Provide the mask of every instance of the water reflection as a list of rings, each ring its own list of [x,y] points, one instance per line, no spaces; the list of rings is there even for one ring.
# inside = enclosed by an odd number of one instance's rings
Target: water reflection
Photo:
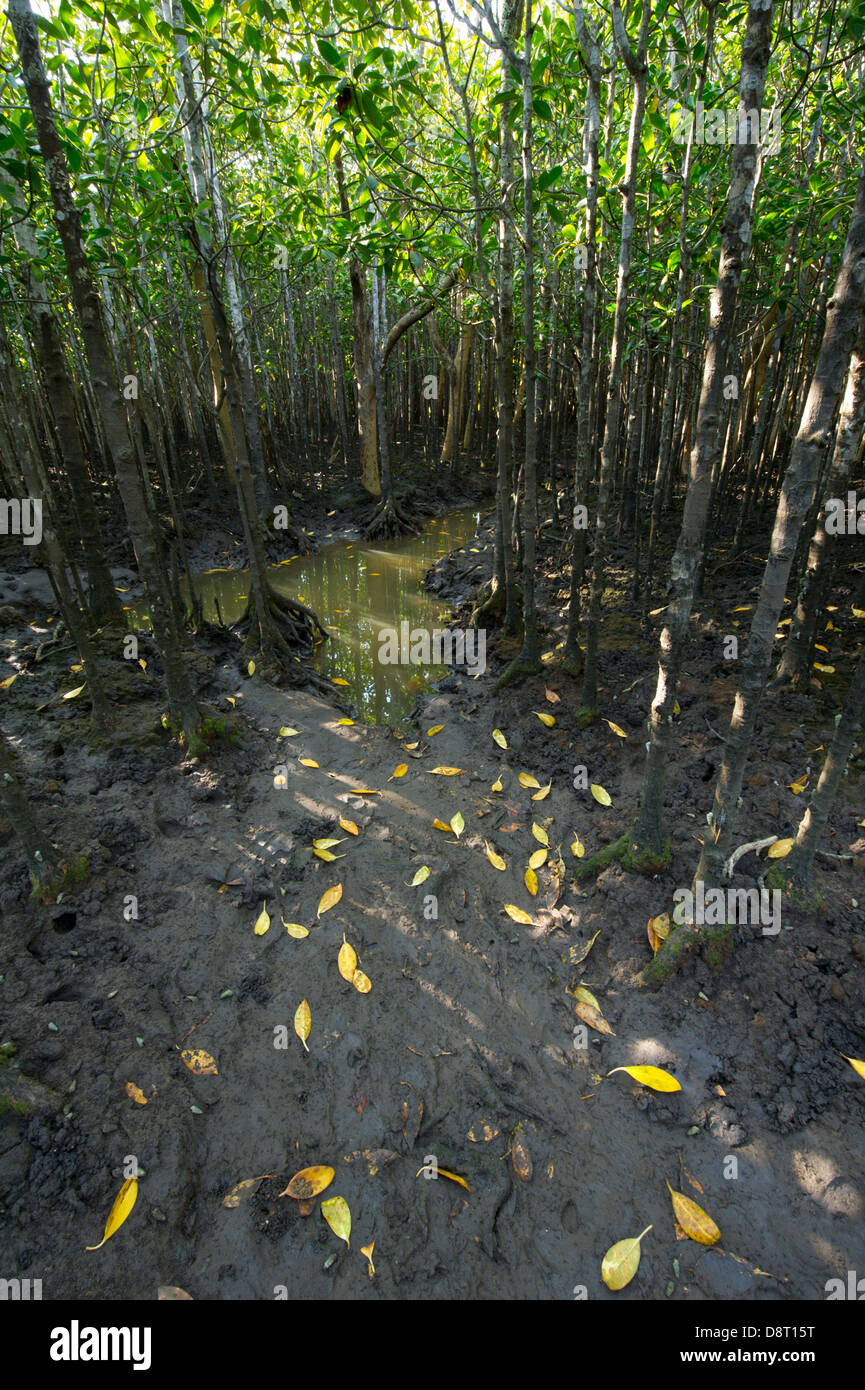
[[[398,724],[412,708],[418,694],[446,672],[443,667],[382,665],[377,661],[381,628],[398,628],[401,621],[408,620],[412,627],[443,628],[448,624],[445,603],[421,589],[422,576],[439,557],[464,545],[474,536],[481,514],[464,508],[431,520],[419,536],[398,541],[367,545],[360,542],[342,542],[324,547],[315,556],[294,558],[270,569],[271,581],[280,592],[301,599],[315,610],[332,636],[315,657],[315,664],[325,675],[346,682],[359,717],[368,722]],[[223,622],[230,624],[242,617],[249,579],[246,571],[214,571],[197,576],[193,584],[203,603],[204,618],[217,622],[217,602]]]

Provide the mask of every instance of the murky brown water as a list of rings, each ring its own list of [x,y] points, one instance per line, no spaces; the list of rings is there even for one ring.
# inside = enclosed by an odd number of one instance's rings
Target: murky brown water
[[[446,672],[442,667],[422,665],[382,665],[378,659],[380,631],[407,620],[413,628],[445,628],[448,612],[442,601],[422,589],[422,576],[439,557],[466,544],[473,537],[481,515],[476,510],[460,509],[431,520],[417,537],[375,545],[358,542],[341,542],[324,546],[312,557],[295,557],[271,569],[270,577],[278,591],[301,599],[316,612],[332,636],[316,655],[315,664],[325,675],[344,682],[360,717],[368,722],[397,724],[409,713],[419,693]],[[217,621],[217,599],[223,622],[231,624],[241,618],[248,590],[248,572],[214,570],[195,576],[195,589],[202,599],[205,619]]]

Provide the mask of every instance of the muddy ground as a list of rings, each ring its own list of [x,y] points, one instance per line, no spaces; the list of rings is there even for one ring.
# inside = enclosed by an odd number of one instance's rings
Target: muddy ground
[[[614,865],[581,884],[569,846],[576,831],[590,854],[616,838],[634,818],[654,671],[653,632],[641,629],[623,566],[610,568],[602,665],[602,712],[628,733],[623,741],[603,722],[581,733],[573,721],[580,690],[549,660],[543,676],[497,695],[493,685],[514,649],[490,632],[484,677],[449,676],[400,730],[340,724],[341,704],[248,677],[232,643],[211,638],[193,657],[203,698],[225,715],[232,733],[204,764],[185,760],[162,732],[158,661],[116,683],[121,729],[113,740],[94,742],[80,701],[43,705],[71,684],[69,652],[27,662],[4,697],[3,728],[17,740],[35,806],[56,842],[89,858],[90,878],[52,906],[34,910],[11,826],[0,824],[5,866],[2,874],[0,1200],[5,1275],[43,1279],[43,1298],[154,1299],[159,1285],[180,1286],[196,1299],[574,1299],[824,1299],[826,1280],[865,1270],[865,1085],[838,1053],[865,1057],[865,948],[862,757],[842,785],[825,849],[852,857],[819,859],[822,913],[785,912],[778,937],[741,927],[734,955],[720,979],[696,962],[658,994],[646,988],[647,924],[691,880],[736,677],[720,642],[756,590],[761,570],[746,564],[709,574],[683,691],[677,752],[665,795],[673,862],[663,877],[633,878]],[[736,842],[792,833],[804,806],[788,785],[816,766],[837,710],[838,691],[765,701]],[[297,1170],[326,1163],[353,1215],[350,1251],[330,1232],[316,1203],[308,1216],[280,1192]],[[566,580],[559,539],[545,532],[542,597],[548,651],[563,639]],[[677,1238],[666,1182],[706,1207],[723,1233],[714,1249]],[[637,1277],[615,1295],[600,1280],[605,1250],[650,1225]],[[468,594],[467,570],[490,557],[488,528],[470,548],[440,564],[430,583],[457,603]],[[131,1155],[143,1171],[136,1207],[119,1233],[92,1254]],[[567,866],[563,890],[545,865],[534,899],[523,882],[537,821]],[[575,1047],[575,985],[590,987],[615,1033]],[[653,1062],[680,1078],[680,1093],[654,1094],[612,1067]],[[345,934],[373,988],[364,995],[340,977],[336,959]],[[180,1058],[179,1045],[212,1053],[219,1075],[195,1077]],[[578,763],[612,796],[607,808],[572,785]],[[733,886],[754,887],[767,864],[752,854],[739,861]],[[839,692],[850,664],[844,621],[832,635]],[[222,1201],[239,1181],[271,1174],[235,1209]],[[301,999],[312,1011],[307,1054],[292,1025]],[[517,1178],[509,1150],[515,1142],[531,1155],[531,1180]],[[330,864],[314,857],[311,841],[343,837]],[[523,771],[552,790],[538,803],[517,779]],[[433,1161],[470,1185],[416,1175]],[[317,918],[322,893],[339,882],[342,901]],[[252,931],[265,901],[273,923],[262,937]],[[462,812],[462,836],[432,828]],[[28,640],[44,640],[51,628],[35,614]],[[310,929],[305,940],[289,937],[279,917]],[[529,913],[532,926],[510,920],[505,902]],[[131,1081],[150,1099],[139,1106],[124,1091]],[[374,1279],[359,1249],[374,1241]],[[501,872],[486,859],[485,842],[507,863]],[[555,714],[548,730],[533,711]]]

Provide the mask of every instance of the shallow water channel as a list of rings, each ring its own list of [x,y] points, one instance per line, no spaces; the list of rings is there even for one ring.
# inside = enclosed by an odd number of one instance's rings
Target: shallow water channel
[[[269,570],[275,589],[301,600],[315,611],[332,637],[318,649],[314,663],[323,674],[345,684],[360,718],[367,722],[397,724],[408,715],[419,694],[446,673],[446,668],[432,665],[382,664],[379,660],[379,636],[384,628],[397,628],[404,619],[412,628],[441,629],[447,626],[448,610],[442,600],[422,589],[423,575],[441,556],[465,545],[475,535],[481,512],[461,508],[429,521],[418,536],[380,544],[346,541],[323,546],[314,556],[293,557]],[[193,582],[207,620],[217,621],[217,600],[223,623],[232,624],[242,617],[248,589],[248,571],[211,570],[197,575]]]

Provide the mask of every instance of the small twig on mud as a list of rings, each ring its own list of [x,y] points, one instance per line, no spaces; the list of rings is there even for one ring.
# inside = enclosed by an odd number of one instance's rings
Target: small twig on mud
[[[180,1047],[196,1029],[208,1021],[213,1015],[213,1010],[208,1015],[190,1028],[181,1040],[177,1047]]]
[[[709,730],[724,743],[728,743],[728,739],[711,725],[707,717],[704,715],[704,720]]]
[[[732,876],[732,871],[737,861],[746,854],[752,851],[758,851],[774,844],[780,838],[777,834],[763,839],[741,845],[730,855],[724,866],[724,876],[728,878]]]
[[[831,852],[820,849],[817,849],[816,853],[829,858],[848,861],[853,859],[855,856],[848,854],[835,854]]]

